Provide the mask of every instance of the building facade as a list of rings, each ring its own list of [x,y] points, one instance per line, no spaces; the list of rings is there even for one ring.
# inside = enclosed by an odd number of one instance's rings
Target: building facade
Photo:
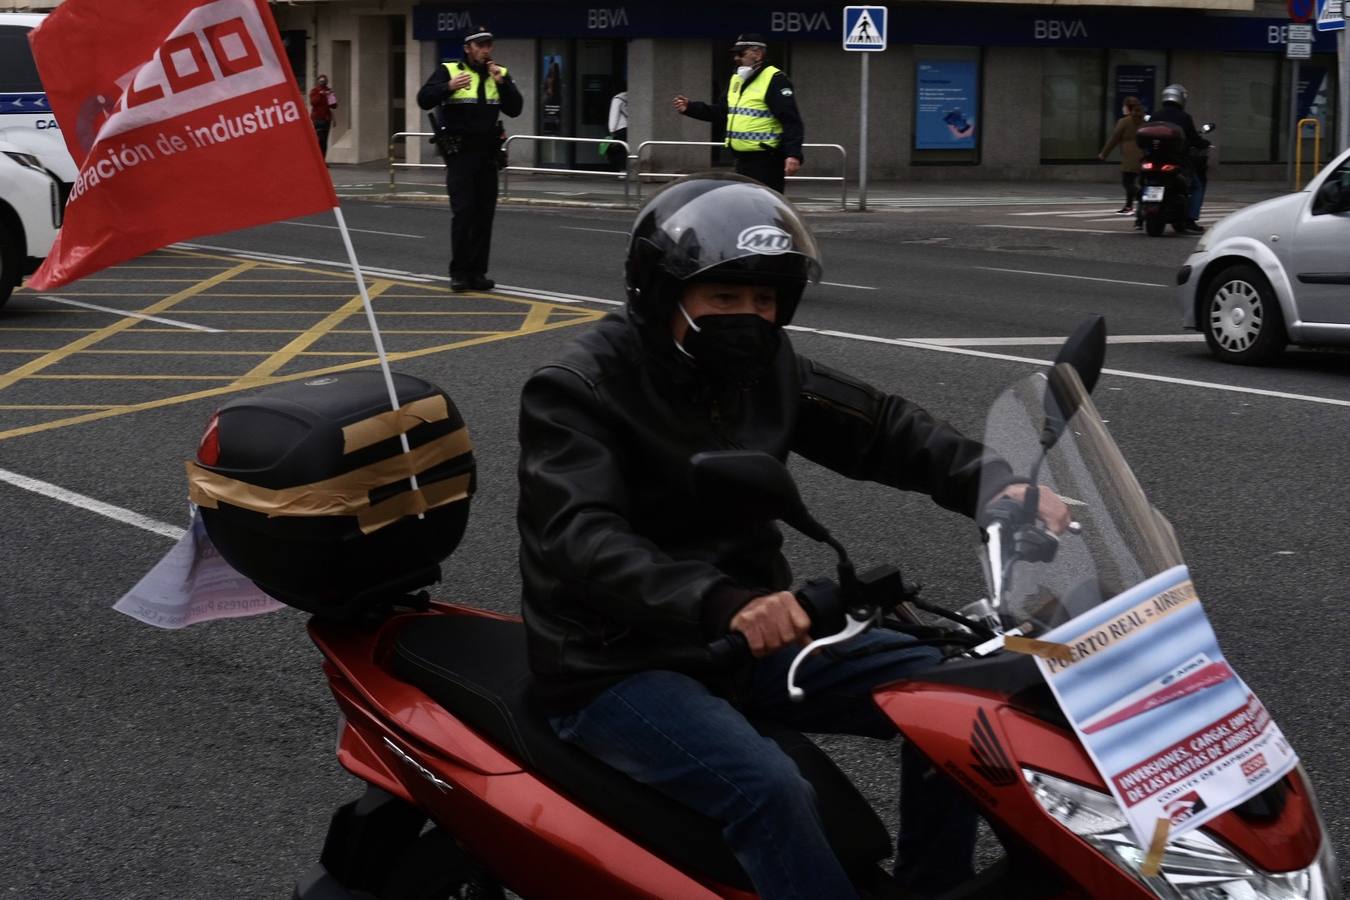
[[[1317,32],[1313,56],[1297,66],[1284,59],[1287,5],[1279,0],[1120,0],[1095,4],[974,2],[970,0],[889,3],[888,49],[870,55],[868,177],[883,179],[1101,179],[1105,173],[1096,158],[1128,94],[1153,109],[1167,83],[1184,83],[1196,122],[1216,122],[1217,160],[1226,177],[1279,177],[1292,152],[1290,105],[1322,126],[1322,159],[1335,152],[1337,60],[1334,36]],[[524,114],[505,123],[509,133],[557,137],[604,138],[611,97],[627,89],[631,149],[647,141],[721,141],[721,129],[675,114],[670,101],[678,92],[700,100],[723,96],[733,67],[728,45],[739,32],[759,32],[770,40],[769,59],[792,77],[809,142],[843,146],[808,150],[806,174],[857,176],[861,54],[842,50],[842,4],[747,2],[622,3],[615,0],[507,0],[468,4],[393,0],[291,0],[271,6],[303,89],[324,72],[341,99],[328,146],[331,163],[359,163],[387,158],[395,132],[427,132],[425,115],[414,103],[418,88],[441,61],[458,58],[467,27],[485,25],[497,34],[495,58],[510,69],[527,101]],[[598,146],[537,139],[512,147],[512,162],[563,168],[605,168]],[[653,145],[641,149],[644,170],[684,170],[729,162],[717,149]],[[413,162],[432,158],[423,138],[393,140],[393,155]],[[1311,161],[1311,125],[1305,155]]]

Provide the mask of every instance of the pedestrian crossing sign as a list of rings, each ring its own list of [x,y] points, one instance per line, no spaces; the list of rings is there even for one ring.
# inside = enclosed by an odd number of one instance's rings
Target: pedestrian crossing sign
[[[1316,27],[1318,31],[1345,30],[1344,4],[1343,0],[1317,0]]]
[[[847,51],[885,51],[887,42],[887,8],[883,6],[846,6],[844,10],[843,23],[843,49]]]

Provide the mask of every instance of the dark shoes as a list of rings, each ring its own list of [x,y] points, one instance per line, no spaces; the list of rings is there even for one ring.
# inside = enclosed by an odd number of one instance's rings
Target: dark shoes
[[[1205,228],[1193,220],[1186,222],[1184,226],[1176,228],[1176,232],[1183,234],[1204,234]]]
[[[451,291],[462,292],[471,290],[478,291],[486,291],[495,288],[495,281],[480,275],[481,276],[452,277],[451,284]]]
[[[1132,215],[1134,211],[1133,205],[1125,205],[1120,209],[1116,211],[1116,215]]]

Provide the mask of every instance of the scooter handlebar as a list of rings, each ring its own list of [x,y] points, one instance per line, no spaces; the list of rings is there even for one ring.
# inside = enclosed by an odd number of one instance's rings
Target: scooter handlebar
[[[732,631],[724,636],[713,641],[707,646],[714,666],[719,669],[729,669],[735,665],[749,660],[752,656],[748,642],[743,634],[738,631]]]

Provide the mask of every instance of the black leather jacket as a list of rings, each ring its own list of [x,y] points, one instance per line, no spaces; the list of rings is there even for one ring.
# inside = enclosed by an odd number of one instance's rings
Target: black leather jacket
[[[766,451],[783,460],[792,451],[847,476],[929,493],[942,506],[972,516],[978,507],[984,447],[900,396],[891,396],[794,353],[785,335],[772,372],[752,388],[715,394],[677,354],[651,353],[624,314],[614,313],[569,346],[559,360],[536,371],[524,386],[520,417],[519,509],[524,618],[538,697],[558,709],[572,708],[624,675],[648,669],[673,669],[713,682],[707,643],[725,632],[734,613],[757,594],[790,588],[792,574],[780,550],[783,536],[772,522],[736,520],[694,498],[689,485],[689,457],[702,450],[740,448]]]

